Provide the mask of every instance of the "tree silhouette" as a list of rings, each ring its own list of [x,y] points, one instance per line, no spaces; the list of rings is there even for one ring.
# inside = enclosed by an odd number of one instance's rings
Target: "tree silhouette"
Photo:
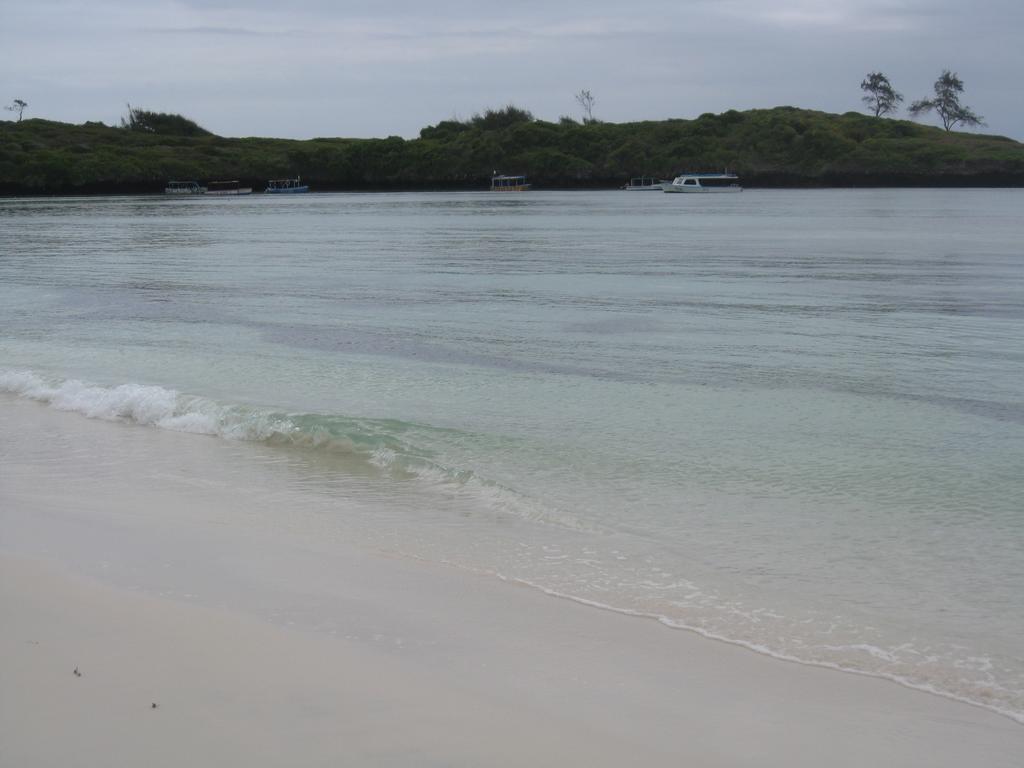
[[[22,121],[22,116],[24,109],[28,107],[28,103],[19,98],[15,98],[11,105],[5,107],[6,110],[18,113],[18,122]]]
[[[910,115],[915,118],[934,109],[939,116],[946,131],[951,131],[953,127],[959,124],[974,126],[984,126],[983,118],[972,111],[966,106],[960,104],[959,96],[963,91],[963,83],[958,77],[956,73],[952,73],[948,70],[943,70],[942,74],[936,81],[934,85],[935,98],[931,99],[923,99],[913,102],[909,108]]]
[[[593,106],[596,101],[595,97],[591,93],[588,89],[583,89],[575,95],[575,99],[580,105],[584,112],[584,123],[590,123],[595,122],[593,115]]]
[[[876,117],[895,112],[899,103],[903,101],[903,96],[895,91],[886,75],[880,72],[870,72],[862,82],[860,87],[867,94],[861,98],[867,108],[872,111]]]

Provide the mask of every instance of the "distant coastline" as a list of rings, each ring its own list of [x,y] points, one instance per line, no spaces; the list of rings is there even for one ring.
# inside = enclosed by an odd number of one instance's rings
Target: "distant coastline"
[[[457,190],[486,189],[493,171],[527,174],[535,189],[612,189],[639,175],[669,178],[683,170],[735,170],[746,187],[1024,187],[1024,143],[1000,136],[958,132],[851,112],[840,115],[788,107],[706,114],[695,119],[617,123],[536,120],[523,112],[489,113],[505,120],[466,122],[450,120],[423,129],[417,139],[366,139],[322,138],[302,140],[169,135],[90,123],[75,125],[37,119],[0,123],[0,195],[160,193],[169,179],[207,180],[232,178],[262,189],[267,179],[301,175],[314,191]]]

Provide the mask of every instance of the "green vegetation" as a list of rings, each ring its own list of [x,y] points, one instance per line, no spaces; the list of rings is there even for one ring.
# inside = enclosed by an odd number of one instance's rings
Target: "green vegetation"
[[[0,194],[161,191],[168,179],[193,180],[240,179],[259,189],[266,179],[299,175],[315,189],[485,189],[492,171],[527,174],[536,187],[612,187],[640,174],[668,178],[683,170],[736,170],[747,186],[947,185],[1024,185],[1024,144],[1006,138],[956,132],[851,112],[838,115],[787,107],[703,115],[696,119],[619,123],[535,120],[528,111],[511,106],[461,121],[448,120],[423,129],[419,138],[289,140],[257,138],[230,139],[207,134],[185,135],[163,122],[152,129],[130,130],[93,123],[72,125],[36,119],[0,122]]]
[[[120,127],[127,130],[174,136],[207,136],[212,134],[193,121],[177,114],[155,112],[129,106],[127,115],[121,119]]]

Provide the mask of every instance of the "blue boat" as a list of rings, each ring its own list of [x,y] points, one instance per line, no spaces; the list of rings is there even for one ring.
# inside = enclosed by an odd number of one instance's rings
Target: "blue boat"
[[[283,194],[294,193],[304,193],[309,191],[308,185],[303,185],[300,178],[288,179],[269,180],[265,193]]]

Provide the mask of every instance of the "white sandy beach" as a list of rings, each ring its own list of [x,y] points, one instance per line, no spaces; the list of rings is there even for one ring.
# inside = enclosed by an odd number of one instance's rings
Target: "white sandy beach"
[[[644,620],[584,606],[498,579],[353,545],[314,525],[296,529],[282,503],[317,503],[299,493],[268,495],[261,476],[278,471],[268,450],[261,465],[252,446],[134,426],[104,423],[5,397],[0,408],[0,766],[419,765],[1017,766],[1024,755],[1024,727],[995,713],[882,680],[789,663]]]

